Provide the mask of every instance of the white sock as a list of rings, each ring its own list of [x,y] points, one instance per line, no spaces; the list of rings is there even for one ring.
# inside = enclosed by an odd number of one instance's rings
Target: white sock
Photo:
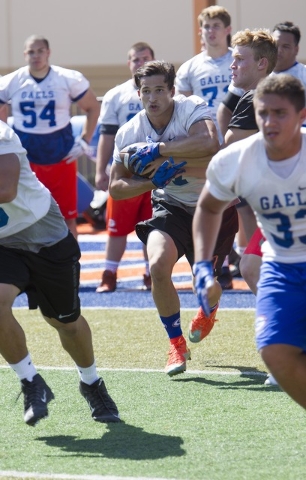
[[[149,266],[149,262],[147,260],[145,263],[145,272],[146,276],[149,276],[150,274]]]
[[[222,266],[224,267],[228,267],[229,265],[228,256],[226,256]]]
[[[106,260],[105,263],[105,270],[109,270],[113,273],[116,273],[119,266],[119,262],[112,261]]]
[[[77,367],[81,381],[86,384],[91,385],[97,380],[99,379],[96,368],[96,363],[94,362],[92,366],[88,367],[79,367],[77,364]]]
[[[20,380],[25,379],[29,381],[32,381],[34,376],[37,374],[37,371],[31,360],[30,354],[28,354],[25,358],[16,364],[9,364],[11,368],[15,371],[17,375]]]

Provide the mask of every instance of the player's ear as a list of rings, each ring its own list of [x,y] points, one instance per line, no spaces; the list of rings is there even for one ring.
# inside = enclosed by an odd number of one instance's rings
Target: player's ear
[[[304,107],[300,112],[300,120],[301,126],[306,123],[306,107]]]
[[[175,87],[173,86],[171,90],[171,97],[174,97],[175,95]]]
[[[269,65],[268,59],[265,57],[263,57],[259,59],[258,64],[258,69],[261,70],[267,70]]]

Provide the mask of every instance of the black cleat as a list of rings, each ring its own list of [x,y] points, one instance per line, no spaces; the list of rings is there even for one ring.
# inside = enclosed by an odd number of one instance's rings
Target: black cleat
[[[44,379],[38,374],[36,374],[31,382],[25,379],[21,380],[22,393],[24,394],[24,420],[26,424],[30,426],[34,426],[42,419],[48,416],[48,408],[47,406],[50,401],[54,399],[54,395],[50,388],[46,383]]]
[[[218,281],[221,286],[222,290],[229,290],[233,289],[232,276],[229,267],[222,267],[222,269],[221,273],[217,278]]]
[[[88,385],[81,381],[79,386],[80,392],[87,402],[91,411],[92,417],[95,421],[106,423],[113,422],[121,422],[117,407],[115,403],[110,396],[107,391],[104,381],[100,378],[91,385]]]

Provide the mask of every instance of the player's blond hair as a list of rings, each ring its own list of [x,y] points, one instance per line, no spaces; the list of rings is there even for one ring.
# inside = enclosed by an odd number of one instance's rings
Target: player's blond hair
[[[275,40],[268,29],[254,29],[256,30],[245,29],[245,30],[236,32],[232,38],[232,47],[239,46],[245,46],[251,48],[253,51],[254,58],[256,61],[262,58],[266,58],[268,61],[267,75],[271,73],[275,67],[277,59],[277,46]]]
[[[212,19],[218,18],[222,21],[225,27],[231,25],[231,19],[230,15],[227,10],[223,7],[221,6],[215,5],[203,9],[199,15],[198,18],[198,23],[201,28],[205,19],[205,18]]]

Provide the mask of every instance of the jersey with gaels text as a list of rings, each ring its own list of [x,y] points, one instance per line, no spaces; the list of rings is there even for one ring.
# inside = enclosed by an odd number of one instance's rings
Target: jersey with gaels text
[[[191,91],[194,95],[198,95],[206,101],[212,113],[214,121],[216,122],[217,109],[228,89],[231,79],[231,73],[230,66],[232,62],[232,51],[230,48],[225,55],[215,59],[207,55],[205,51],[200,53],[181,65],[177,72],[176,79],[176,88],[178,92]]]
[[[128,121],[143,108],[142,103],[138,95],[138,91],[132,79],[129,80],[111,89],[104,95],[100,113],[99,122],[101,125],[101,133],[107,132],[106,128],[110,125],[120,127]]]
[[[29,66],[23,67],[12,73],[0,78],[0,103],[6,103],[11,102],[11,108],[13,119],[13,127],[27,151],[29,159],[34,163],[49,164],[56,163],[64,158],[70,150],[74,142],[70,120],[71,103],[77,101],[83,97],[89,88],[89,81],[79,72],[52,65],[47,75],[42,80],[33,78],[29,71]]]
[[[293,263],[306,262],[306,133],[302,128],[302,147],[300,152],[291,159],[275,162],[269,161],[266,152],[262,135],[260,132],[245,139],[234,143],[217,153],[211,161],[206,172],[208,189],[212,195],[222,201],[230,201],[239,196],[245,198],[254,211],[257,218],[258,224],[267,241],[262,245],[263,261],[277,261],[287,263]],[[276,169],[289,167],[290,169],[286,176],[281,175]]]

